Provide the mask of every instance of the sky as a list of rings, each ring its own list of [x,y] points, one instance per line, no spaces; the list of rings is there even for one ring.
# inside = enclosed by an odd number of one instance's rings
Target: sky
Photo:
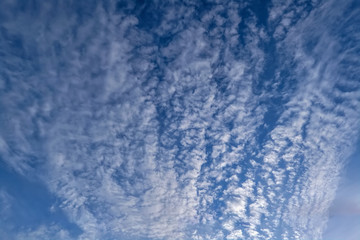
[[[353,240],[360,239],[360,155],[360,2],[356,0],[259,0],[247,1],[207,0],[137,1],[127,0],[80,1],[1,0],[0,5],[0,238],[6,240],[139,240],[186,239]]]

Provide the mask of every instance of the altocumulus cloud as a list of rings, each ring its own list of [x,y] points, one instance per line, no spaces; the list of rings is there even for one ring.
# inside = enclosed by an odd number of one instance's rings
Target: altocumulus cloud
[[[284,239],[321,239],[327,223],[329,208],[335,195],[341,172],[348,157],[354,152],[359,134],[360,90],[359,73],[360,7],[356,1],[271,1],[264,3],[249,1],[32,1],[5,1],[0,2],[0,122],[0,152],[2,167],[8,168],[12,173],[44,185],[52,196],[50,212],[62,212],[70,224],[57,223],[56,218],[31,228],[14,228],[20,223],[10,217],[17,200],[6,188],[0,188],[0,215],[4,220],[0,232],[12,239]]]

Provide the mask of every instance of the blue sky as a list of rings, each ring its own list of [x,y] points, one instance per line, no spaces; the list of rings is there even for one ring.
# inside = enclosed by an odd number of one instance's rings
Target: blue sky
[[[0,4],[0,238],[20,240],[123,239],[295,239],[354,240],[360,238],[360,231],[356,228],[360,223],[360,146],[359,142],[360,116],[360,6],[358,1],[347,0],[249,1],[41,1],[3,0]]]
[[[354,240],[359,238],[359,232],[358,227],[360,223],[360,175],[359,177],[360,165],[359,161],[360,157],[360,149],[358,144],[357,150],[354,155],[350,157],[349,162],[345,168],[340,181],[336,196],[329,211],[329,219],[328,226],[324,234],[324,239],[341,239]]]

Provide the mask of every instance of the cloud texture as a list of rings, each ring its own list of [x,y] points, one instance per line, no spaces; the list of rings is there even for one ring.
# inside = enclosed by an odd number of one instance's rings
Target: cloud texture
[[[15,173],[43,183],[56,200],[53,207],[62,210],[70,222],[81,230],[74,234],[57,224],[42,225],[11,236],[17,239],[104,239],[320,239],[326,226],[329,211],[344,164],[353,151],[358,137],[360,104],[359,57],[360,23],[360,10],[355,1],[290,1],[286,4],[275,0],[260,7],[251,2],[225,1],[154,1],[150,2],[120,1],[49,1],[3,1],[0,5],[0,115],[0,160]],[[8,215],[11,195],[0,189],[0,215]]]

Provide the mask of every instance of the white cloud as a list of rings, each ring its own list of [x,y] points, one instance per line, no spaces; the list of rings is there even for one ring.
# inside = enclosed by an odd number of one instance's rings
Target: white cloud
[[[50,225],[44,226],[46,225],[42,225],[35,229],[27,229],[27,230],[23,232],[18,234],[15,238],[17,240],[35,240],[39,239],[50,240],[52,239],[67,240],[73,239],[66,230],[62,229],[58,226],[54,225]]]
[[[6,163],[25,176],[36,175],[59,200],[59,205],[71,220],[84,231],[78,239],[101,239],[104,235],[174,239],[192,238],[197,239],[274,239],[278,230],[284,239],[320,238],[327,221],[327,211],[333,199],[338,180],[338,174],[352,149],[359,132],[352,127],[359,125],[359,108],[358,90],[344,91],[338,85],[357,90],[359,84],[350,75],[357,69],[349,69],[341,62],[354,57],[351,49],[337,56],[341,39],[331,34],[331,24],[337,16],[332,10],[334,1],[317,6],[310,13],[290,1],[284,4],[274,1],[269,10],[268,29],[259,25],[255,12],[245,19],[237,13],[247,7],[234,2],[215,4],[209,11],[199,12],[195,3],[181,6],[177,3],[164,10],[163,19],[154,30],[144,30],[136,14],[112,13],[100,5],[93,8],[91,18],[78,25],[75,17],[68,17],[69,7],[53,15],[45,4],[39,17],[34,19],[27,13],[2,25],[12,34],[21,36],[27,52],[34,45],[38,71],[14,54],[7,54],[4,61],[12,68],[3,70],[16,87],[0,97],[7,116],[0,138],[0,152]],[[29,230],[19,235],[19,239],[58,237],[63,240],[71,236],[66,231],[52,225]],[[290,85],[279,91],[281,73],[292,74],[296,79],[294,89]],[[275,56],[268,56],[262,44],[269,41],[272,36],[278,40]],[[273,76],[266,76],[265,71],[271,61],[279,65]],[[272,112],[272,100],[283,96],[278,112]],[[310,52],[304,45],[314,37],[319,39]],[[275,117],[274,123],[267,122],[267,114]],[[169,37],[168,43],[159,42],[162,37]],[[32,41],[34,32],[42,32]],[[240,31],[239,23],[246,25]],[[346,4],[340,4],[343,12]]]
[[[242,231],[240,230],[234,230],[236,231],[232,231],[228,236],[227,234],[226,239],[242,239],[243,237]]]

